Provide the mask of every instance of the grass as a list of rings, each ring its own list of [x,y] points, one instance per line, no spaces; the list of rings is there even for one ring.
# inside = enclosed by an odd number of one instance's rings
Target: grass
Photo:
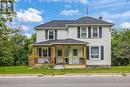
[[[60,75],[74,73],[72,74],[81,73],[130,73],[130,66],[121,66],[109,68],[100,68],[86,69],[71,69],[57,70],[50,70],[36,69],[30,69],[30,67],[28,66],[10,66],[6,67],[0,67],[0,74],[37,74],[52,75]]]

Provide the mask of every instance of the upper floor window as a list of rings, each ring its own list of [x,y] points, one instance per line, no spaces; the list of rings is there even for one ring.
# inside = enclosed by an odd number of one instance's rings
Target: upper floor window
[[[102,27],[77,27],[77,37],[80,38],[84,39],[89,38],[102,38]]]
[[[81,38],[87,38],[87,28],[81,28]]]
[[[54,40],[55,36],[55,34],[54,30],[49,30],[48,35],[48,39],[53,40]]]
[[[99,32],[99,29],[97,28],[93,28],[92,33],[92,37],[94,38],[98,38],[99,34],[98,30]]]

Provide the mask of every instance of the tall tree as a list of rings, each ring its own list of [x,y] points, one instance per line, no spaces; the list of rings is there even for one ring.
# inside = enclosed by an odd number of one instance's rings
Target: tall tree
[[[121,31],[113,30],[112,37],[112,64],[115,65],[127,65],[130,61],[130,30],[125,30]]]

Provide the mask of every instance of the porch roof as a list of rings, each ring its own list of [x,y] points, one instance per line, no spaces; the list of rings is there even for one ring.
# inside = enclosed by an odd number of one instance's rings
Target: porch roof
[[[69,39],[65,39],[51,40],[46,41],[35,43],[33,44],[35,45],[48,45],[61,44],[87,44],[89,43],[85,42],[73,39],[67,38]]]

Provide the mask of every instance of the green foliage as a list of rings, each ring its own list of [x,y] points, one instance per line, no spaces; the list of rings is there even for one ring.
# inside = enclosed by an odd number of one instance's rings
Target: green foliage
[[[117,65],[115,66],[120,65],[128,65],[130,61],[130,30],[119,31],[114,29],[112,33],[112,65]]]
[[[8,20],[7,19],[5,20],[0,21],[0,66],[9,66],[16,65],[14,66],[19,65],[28,65],[28,55],[31,49],[30,44],[33,44],[31,43],[35,42],[35,34],[33,34],[31,38],[27,38],[27,36],[23,35],[21,30],[18,29],[20,28],[13,29],[7,26],[6,24]],[[2,18],[1,14],[0,17]]]
[[[43,69],[43,64],[36,64],[30,69]]]
[[[53,65],[51,64],[45,63],[43,64],[36,64],[31,68],[34,69],[53,69]]]
[[[43,69],[53,69],[53,65],[52,64],[44,63],[43,65]]]
[[[130,73],[130,66],[119,66],[108,68],[99,68],[85,69],[64,69],[60,70],[46,69],[30,69],[30,67],[26,66],[9,66],[7,67],[0,67],[0,74],[37,74],[52,75],[56,75],[71,74],[78,74],[85,73],[83,74],[92,73]]]

